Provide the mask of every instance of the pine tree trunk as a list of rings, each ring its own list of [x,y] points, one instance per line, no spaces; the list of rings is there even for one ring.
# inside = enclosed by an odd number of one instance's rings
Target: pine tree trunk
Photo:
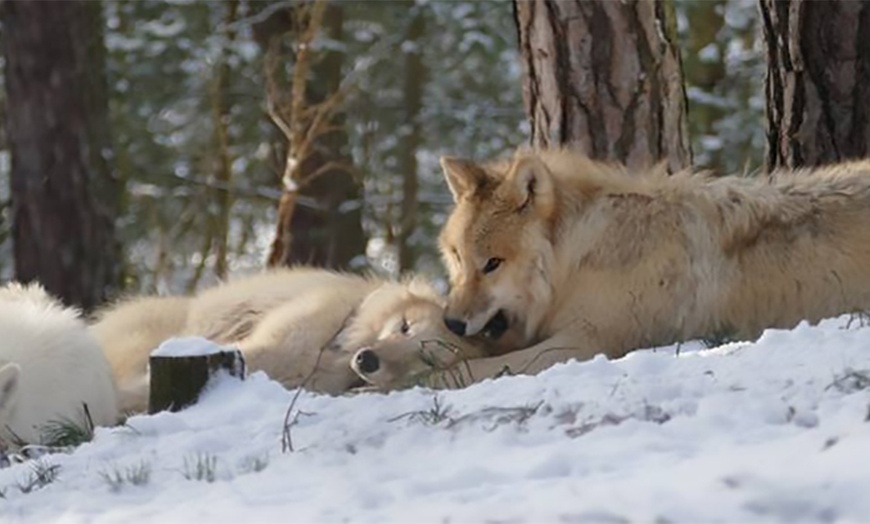
[[[768,60],[768,73],[766,83],[767,113],[767,141],[766,168],[770,170],[780,167],[816,166],[853,158],[867,157],[870,150],[870,10],[870,3],[841,0],[818,2],[791,0],[761,0],[761,7]]]
[[[405,42],[413,45],[405,52],[404,91],[404,127],[399,150],[399,166],[403,182],[399,230],[396,240],[398,247],[398,263],[400,273],[414,268],[415,252],[409,241],[417,225],[418,195],[419,187],[417,153],[422,141],[422,129],[420,118],[426,74],[420,41],[426,28],[423,10],[418,7],[408,29]]]
[[[39,280],[48,290],[68,303],[91,309],[106,299],[120,284],[119,245],[113,234],[119,205],[119,190],[108,163],[111,158],[101,3],[89,1],[4,2],[2,11],[8,115],[7,127],[11,156],[11,190],[13,205],[13,237],[16,278],[23,281]]]
[[[665,159],[673,171],[691,164],[691,155],[687,131],[686,106],[679,51],[675,43],[675,23],[672,3],[667,0],[536,0],[532,1],[514,0],[523,70],[523,90],[526,109],[531,125],[531,144],[536,147],[571,146],[596,159],[624,162],[630,166],[647,166]]]

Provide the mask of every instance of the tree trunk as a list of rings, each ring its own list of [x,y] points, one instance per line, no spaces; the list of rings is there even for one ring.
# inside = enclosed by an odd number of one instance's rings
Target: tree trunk
[[[268,260],[270,266],[305,264],[338,269],[349,269],[354,259],[364,255],[366,242],[362,227],[362,185],[344,169],[338,167],[325,170],[312,179],[311,174],[317,172],[330,162],[350,166],[352,162],[346,150],[348,142],[341,115],[330,120],[335,129],[318,138],[314,146],[316,151],[299,169],[299,179],[306,181],[296,192],[286,192],[279,205],[276,235]],[[308,91],[310,104],[320,103],[336,92],[342,80],[343,53],[339,51],[327,51],[322,60],[312,66],[312,80]],[[340,4],[329,4],[324,19],[324,28],[331,40],[341,41],[343,37],[343,10]],[[259,41],[268,41],[264,33],[273,28],[280,28],[280,24],[269,25],[268,20],[260,28]],[[316,205],[300,205],[303,198]]]
[[[515,0],[514,5],[523,69],[523,95],[531,126],[531,144],[536,147],[555,147],[569,144],[595,159],[623,162],[630,166],[642,168],[664,159],[671,171],[690,165],[691,155],[687,131],[686,106],[679,51],[675,43],[675,26],[673,6],[669,0],[541,0],[529,1]]]
[[[232,158],[230,150],[230,127],[231,105],[229,99],[230,77],[231,72],[229,62],[236,36],[235,24],[237,19],[239,0],[231,0],[225,2],[224,33],[225,40],[221,50],[221,56],[217,65],[213,97],[213,103],[216,155],[215,179],[225,190],[213,190],[217,215],[213,231],[217,240],[214,274],[220,279],[225,279],[228,271],[228,242],[231,210],[233,204],[232,183]],[[203,258],[207,258],[208,253],[202,253]]]
[[[870,40],[866,37],[870,31],[870,3],[843,0],[816,2],[792,0],[761,0],[761,8],[768,59],[768,73],[766,83],[767,113],[767,140],[766,169],[771,170],[780,167],[816,166],[853,158],[867,157],[870,150]]]
[[[240,350],[226,350],[201,355],[165,356],[149,356],[150,381],[148,414],[153,414],[165,410],[176,412],[196,403],[211,378],[221,371],[240,379],[245,379],[245,361]]]
[[[108,164],[111,157],[101,3],[88,1],[4,2],[2,9],[8,114],[7,127],[11,153],[11,190],[13,205],[13,237],[16,278],[23,281],[39,280],[48,290],[68,303],[90,309],[104,301],[120,284],[119,245],[114,236],[114,225],[118,212],[120,191]]]
[[[410,242],[410,238],[417,226],[418,194],[419,187],[417,153],[422,140],[422,128],[420,120],[423,98],[423,92],[427,72],[423,60],[420,38],[424,35],[425,23],[423,10],[417,7],[404,41],[410,48],[405,52],[404,91],[404,122],[398,159],[400,172],[402,176],[402,194],[401,213],[397,238],[399,272],[412,270],[415,260],[415,252]]]

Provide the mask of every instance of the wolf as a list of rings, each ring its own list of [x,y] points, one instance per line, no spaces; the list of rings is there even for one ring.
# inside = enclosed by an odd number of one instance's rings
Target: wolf
[[[477,358],[488,354],[486,340],[459,336],[449,331],[443,323],[444,300],[431,283],[419,277],[393,280],[306,267],[272,269],[258,274],[236,278],[200,292],[188,299],[154,297],[126,302],[103,313],[93,327],[113,364],[126,410],[134,412],[146,411],[148,396],[148,355],[161,341],[174,336],[199,336],[240,349],[250,371],[261,370],[288,388],[304,387],[312,391],[335,395],[366,385],[384,374],[406,377],[411,373],[394,365],[404,359],[390,358],[397,352],[420,352],[428,362],[447,363],[459,358]],[[127,318],[136,324],[137,309],[142,320],[139,326],[124,327]],[[383,367],[377,355],[388,356]],[[168,315],[173,319],[152,320]],[[129,333],[139,333],[132,340]]]
[[[477,380],[505,373],[536,373],[557,363],[602,354],[615,358],[635,349],[723,333],[744,339],[756,338],[766,327],[790,328],[802,320],[816,322],[825,317],[870,308],[870,161],[854,161],[813,169],[778,171],[765,178],[731,176],[716,178],[689,170],[668,176],[663,168],[631,173],[625,167],[597,162],[567,150],[520,151],[511,159],[480,164],[466,159],[442,158],[442,165],[455,205],[438,239],[451,282],[444,323],[457,335],[470,336],[496,325],[506,338],[492,342],[506,354],[470,361],[454,371],[468,375],[466,380]],[[418,359],[400,366],[413,374],[429,367]]]
[[[166,340],[180,334],[186,325],[191,298],[181,296],[129,296],[98,310],[90,320],[89,331],[100,345],[110,365],[117,389],[118,406],[121,413],[146,412],[149,388],[148,364],[150,352]]]
[[[107,426],[116,424],[119,416],[111,371],[98,343],[90,334],[78,310],[66,307],[52,297],[38,284],[23,285],[12,282],[0,288],[0,398],[0,448],[14,449],[22,444],[39,444],[47,427],[53,424],[72,423],[84,428],[94,425]]]

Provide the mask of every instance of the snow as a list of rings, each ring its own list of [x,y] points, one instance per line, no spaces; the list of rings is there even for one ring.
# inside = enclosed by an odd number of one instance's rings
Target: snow
[[[789,330],[768,330],[756,343],[734,343],[708,350],[697,343],[640,351],[613,362],[601,357],[557,366],[536,377],[508,377],[455,391],[433,392],[419,388],[390,394],[364,393],[338,398],[302,393],[295,402],[290,431],[294,452],[281,453],[283,420],[294,395],[258,372],[243,382],[224,376],[212,384],[200,403],[182,412],[132,417],[124,428],[98,428],[95,440],[68,454],[57,454],[41,459],[59,467],[57,481],[25,495],[15,486],[33,472],[33,465],[21,464],[0,470],[0,519],[4,522],[341,522],[759,522],[870,521],[870,425],[867,421],[870,391],[870,329],[858,318],[843,317]],[[143,467],[150,468],[150,479],[142,485],[111,486],[105,477]],[[194,480],[196,465],[214,462],[214,482]]]
[[[151,356],[158,357],[187,357],[206,356],[228,351],[234,351],[234,349],[222,346],[204,338],[193,336],[191,337],[183,337],[171,338],[161,343],[159,347],[151,352]]]

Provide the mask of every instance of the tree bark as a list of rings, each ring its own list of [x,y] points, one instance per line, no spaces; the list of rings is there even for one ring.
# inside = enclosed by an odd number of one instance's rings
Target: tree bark
[[[13,237],[16,278],[22,281],[38,280],[51,292],[67,303],[90,309],[101,303],[120,286],[120,247],[114,235],[114,224],[118,213],[120,191],[108,163],[111,157],[101,3],[86,1],[4,2],[2,9],[8,115],[7,128],[11,153],[11,187],[13,215]]]
[[[768,61],[768,71],[765,88],[767,101],[766,124],[767,144],[766,169],[808,167],[868,156],[870,150],[870,38],[870,3],[836,0],[820,2],[795,0],[761,0],[761,9]]]
[[[692,163],[687,130],[686,105],[679,51],[675,43],[675,20],[672,3],[667,0],[537,0],[531,1],[513,0],[523,69],[523,95],[531,126],[531,144],[536,147],[572,146],[595,159],[622,162],[633,167],[645,167],[664,159],[672,172]]]
[[[422,141],[422,129],[420,118],[423,100],[423,92],[427,73],[423,59],[420,39],[424,36],[425,20],[423,10],[418,7],[411,21],[404,42],[411,47],[405,52],[404,91],[404,122],[398,161],[403,183],[399,227],[397,238],[399,271],[403,272],[412,269],[415,261],[415,251],[409,241],[417,225],[418,195],[419,187],[417,153]]]

